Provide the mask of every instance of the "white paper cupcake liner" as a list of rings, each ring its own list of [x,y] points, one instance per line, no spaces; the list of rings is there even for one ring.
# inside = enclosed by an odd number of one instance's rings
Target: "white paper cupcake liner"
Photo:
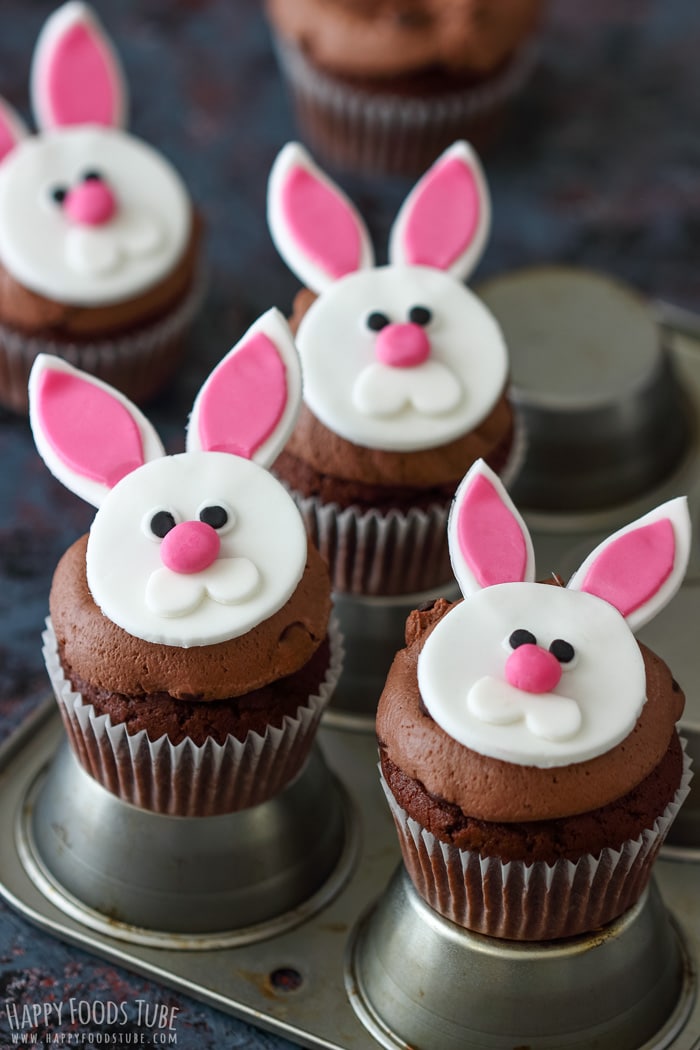
[[[534,38],[525,41],[501,72],[462,89],[427,97],[363,89],[327,74],[311,64],[301,49],[273,32],[273,41],[280,70],[291,94],[299,125],[315,147],[331,163],[385,171],[417,171],[430,164],[455,138],[470,137],[470,127],[499,111],[509,98],[520,90],[535,66],[539,48]]]
[[[55,355],[115,386],[133,401],[141,402],[153,396],[171,376],[180,362],[184,348],[184,336],[202,301],[206,284],[204,274],[200,273],[182,300],[166,315],[156,322],[118,337],[81,342],[53,340],[25,333],[0,323],[0,402],[19,412],[26,412],[28,407],[27,390],[29,373],[36,357],[41,353]]]
[[[263,735],[250,731],[242,742],[231,736],[221,745],[210,739],[200,746],[187,739],[174,746],[165,735],[152,742],[144,729],[130,736],[124,724],[113,725],[109,715],[100,715],[72,687],[63,674],[52,624],[48,618],[43,638],[43,656],[72,749],[87,772],[112,793],[137,806],[168,815],[203,816],[227,813],[248,808],[273,797],[300,771],[309,752],[324,708],[328,703],[339,678],[343,656],[342,638],[334,619],[329,626],[331,657],[325,678],[318,691],[297,712],[296,717],[285,716],[281,727],[268,726]]]
[[[464,928],[487,935],[512,940],[546,940],[572,936],[597,929],[623,913],[636,902],[650,878],[652,864],[679,809],[688,794],[692,777],[691,764],[681,737],[684,757],[683,776],[673,799],[651,827],[617,849],[605,848],[598,858],[587,854],[577,861],[559,860],[554,863],[501,862],[498,858],[482,858],[478,851],[462,850],[441,841],[410,816],[396,801],[380,772],[380,779],[395,822],[405,865],[418,893],[435,911]]]

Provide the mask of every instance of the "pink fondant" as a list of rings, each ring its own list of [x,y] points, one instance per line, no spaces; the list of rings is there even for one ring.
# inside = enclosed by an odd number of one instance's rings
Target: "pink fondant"
[[[297,166],[291,168],[281,191],[281,207],[289,232],[302,252],[329,277],[336,279],[360,269],[362,242],[357,220],[351,208],[340,195],[306,169]]]
[[[544,694],[553,690],[561,679],[562,671],[561,665],[553,654],[535,644],[524,644],[515,649],[507,659],[505,667],[505,676],[510,685],[530,693]]]
[[[468,248],[478,227],[480,207],[480,195],[473,172],[457,157],[449,157],[428,171],[417,185],[403,232],[405,260],[409,264],[430,266],[447,271]]]
[[[675,538],[672,523],[667,517],[624,533],[606,545],[587,571],[581,589],[597,596],[610,603],[625,617],[652,599],[672,572],[675,555]]]
[[[14,116],[0,100],[0,161],[2,161],[14,148],[22,136],[19,132],[18,124]]]
[[[143,443],[138,425],[124,405],[105,390],[79,376],[56,369],[47,369],[40,377],[37,394],[37,416],[42,432],[56,455],[75,473],[112,488],[124,477],[144,463]]]
[[[460,550],[466,562],[480,586],[484,587],[507,582],[520,582],[525,579],[528,552],[526,542],[518,522],[500,496],[494,485],[484,475],[478,474],[465,493],[458,511],[457,536]]]
[[[282,417],[287,401],[287,381],[284,363],[273,343],[265,334],[258,332],[234,354],[222,363],[213,373],[201,396],[199,419],[199,436],[203,450],[228,452],[249,459],[272,433]]]
[[[204,570],[216,560],[220,549],[220,538],[214,528],[204,522],[192,520],[180,523],[170,530],[163,538],[160,549],[161,560],[165,566],[174,572],[182,574],[193,574]]]
[[[109,221],[116,212],[116,199],[114,193],[101,179],[85,181],[74,187],[68,192],[63,202],[63,209],[71,221],[79,225],[100,225]]]
[[[37,72],[38,76],[37,86],[40,93],[42,121],[46,127],[65,126],[86,123],[113,126],[119,124],[121,105],[120,79],[111,55],[102,38],[92,23],[79,21],[72,24],[52,41],[53,45],[40,52],[41,65]]]
[[[431,347],[429,338],[423,327],[414,323],[398,323],[386,325],[377,335],[375,343],[375,355],[380,362],[386,365],[394,367],[414,367],[426,361],[430,354]]]

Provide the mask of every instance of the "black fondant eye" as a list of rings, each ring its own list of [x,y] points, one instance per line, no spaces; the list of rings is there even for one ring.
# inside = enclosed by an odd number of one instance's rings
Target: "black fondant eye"
[[[373,311],[367,316],[366,323],[368,328],[373,331],[379,331],[388,325],[390,322],[389,318],[383,313],[379,311]]]
[[[408,317],[410,322],[423,326],[427,326],[430,322],[432,318],[432,312],[426,307],[417,305],[412,307],[409,311]]]
[[[82,181],[100,181],[103,177],[101,173],[96,170],[92,169],[85,172],[82,176]]]
[[[211,526],[213,529],[220,529],[224,527],[229,519],[228,512],[222,506],[216,505],[211,505],[203,508],[199,513],[199,520]]]
[[[175,527],[176,523],[173,514],[167,511],[157,511],[150,520],[150,528],[153,535],[159,538],[164,538],[169,531]]]
[[[574,648],[568,641],[561,639],[555,639],[549,647],[549,651],[553,654],[560,663],[568,663],[574,658],[575,652]]]
[[[66,188],[62,186],[57,186],[50,189],[49,193],[52,200],[56,203],[60,205],[62,204],[68,192]]]
[[[525,644],[536,644],[536,639],[533,633],[525,629],[517,629],[509,636],[509,643],[513,649],[515,649]]]

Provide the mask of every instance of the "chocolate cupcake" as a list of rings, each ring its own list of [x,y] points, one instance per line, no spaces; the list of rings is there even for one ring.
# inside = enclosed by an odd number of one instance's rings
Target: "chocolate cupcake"
[[[448,3],[351,0],[266,0],[266,9],[282,73],[290,91],[301,131],[311,146],[331,164],[357,169],[418,173],[458,137],[485,144],[498,129],[504,105],[521,86],[534,64],[536,35],[543,0],[452,0]]]
[[[276,310],[266,313],[216,367],[199,392],[191,414],[185,453],[167,457],[149,421],[122,395],[57,358],[38,357],[30,380],[30,418],[37,446],[48,467],[67,487],[99,508],[89,533],[67,551],[54,574],[45,647],[47,665],[68,735],[80,763],[107,789],[140,807],[177,815],[211,815],[248,807],[271,797],[298,774],[309,752],[320,716],[340,671],[339,639],[330,628],[330,585],[325,565],[307,539],[301,517],[285,489],[262,467],[277,454],[297,416],[301,386],[299,365],[288,328]]]
[[[635,640],[632,632],[656,614],[680,587],[690,550],[690,523],[684,498],[670,501],[605,540],[588,557],[565,588],[556,578],[549,586],[534,582],[534,560],[527,528],[494,474],[476,463],[460,487],[450,519],[450,542],[455,574],[466,598],[454,605],[442,600],[408,618],[406,648],[397,654],[379,704],[377,723],[383,781],[398,831],[406,867],[420,895],[442,915],[475,932],[519,940],[546,940],[594,930],[633,906],[648,882],[655,856],[687,791],[690,775],[676,727],[685,697],[662,660]]]
[[[389,265],[376,267],[366,224],[340,190],[313,163],[301,146],[288,144],[276,160],[269,179],[268,208],[270,231],[281,255],[306,286],[293,321],[304,373],[304,405],[298,423],[274,469],[296,498],[313,539],[330,564],[333,586],[338,592],[383,596],[416,593],[442,584],[451,576],[445,529],[450,502],[465,471],[480,456],[501,473],[511,477],[522,452],[507,394],[509,359],[499,327],[490,313],[462,283],[482,254],[490,223],[488,192],[480,165],[468,143],[460,142],[451,147],[414,187],[398,214],[391,236]]]
[[[182,179],[162,154],[122,129],[126,119],[126,91],[118,59],[90,7],[70,1],[50,16],[37,42],[32,67],[32,100],[38,133],[30,136],[17,115],[4,103],[0,104],[0,403],[22,413],[27,410],[27,383],[33,361],[39,353],[53,353],[117,386],[131,398],[142,401],[159,391],[181,361],[185,333],[201,295],[200,253],[201,225]]]

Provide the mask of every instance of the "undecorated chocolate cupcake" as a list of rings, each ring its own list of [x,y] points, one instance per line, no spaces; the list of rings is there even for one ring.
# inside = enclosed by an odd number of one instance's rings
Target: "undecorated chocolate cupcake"
[[[495,319],[463,283],[482,254],[490,223],[489,195],[479,161],[467,143],[455,143],[415,186],[400,210],[391,233],[389,265],[376,266],[366,224],[339,188],[320,171],[301,147],[290,143],[275,161],[269,180],[268,215],[271,234],[282,257],[307,287],[299,301],[293,323],[304,374],[304,404],[298,424],[274,469],[296,498],[311,535],[331,567],[332,584],[338,592],[363,595],[406,595],[443,585],[451,576],[446,537],[447,514],[454,493],[467,468],[480,456],[507,479],[513,475],[523,450],[507,395],[509,364],[505,343]]]
[[[234,811],[263,801],[280,791],[303,768],[322,712],[340,672],[340,642],[330,627],[330,583],[324,561],[309,543],[299,512],[281,484],[264,467],[278,452],[296,418],[301,394],[299,363],[287,325],[275,310],[264,315],[214,369],[196,398],[188,428],[186,452],[168,457],[150,423],[123,395],[57,358],[38,357],[30,379],[30,418],[38,450],[51,470],[67,487],[99,508],[89,533],[67,551],[54,574],[45,647],[47,665],[70,741],[80,762],[91,775],[119,797],[149,810],[178,815],[208,815]]]
[[[39,133],[30,136],[17,115],[0,100],[0,404],[26,413],[28,376],[38,353],[53,353],[117,386],[131,398],[143,400],[158,392],[180,363],[186,331],[201,296],[200,252],[201,226],[184,183],[169,161],[151,146],[122,130],[126,119],[126,93],[119,61],[90,7],[71,1],[53,13],[38,39],[32,66],[32,102]]]
[[[396,824],[406,867],[419,893],[436,911],[467,929],[501,938],[542,941],[594,930],[633,906],[649,880],[654,859],[688,788],[690,774],[676,727],[685,699],[664,661],[636,640],[632,632],[653,617],[674,595],[683,578],[690,549],[690,524],[685,499],[671,500],[605,540],[588,557],[565,588],[559,580],[534,583],[534,558],[526,526],[492,471],[476,463],[459,489],[449,523],[452,563],[465,600],[452,604],[442,600],[408,618],[405,649],[396,655],[379,704],[377,723],[383,782]]]
[[[535,63],[535,39],[544,0],[401,0],[266,0],[266,9],[283,76],[290,91],[301,131],[312,147],[330,163],[356,169],[418,173],[455,139],[465,137],[484,145],[498,129],[504,105],[521,86]]]

